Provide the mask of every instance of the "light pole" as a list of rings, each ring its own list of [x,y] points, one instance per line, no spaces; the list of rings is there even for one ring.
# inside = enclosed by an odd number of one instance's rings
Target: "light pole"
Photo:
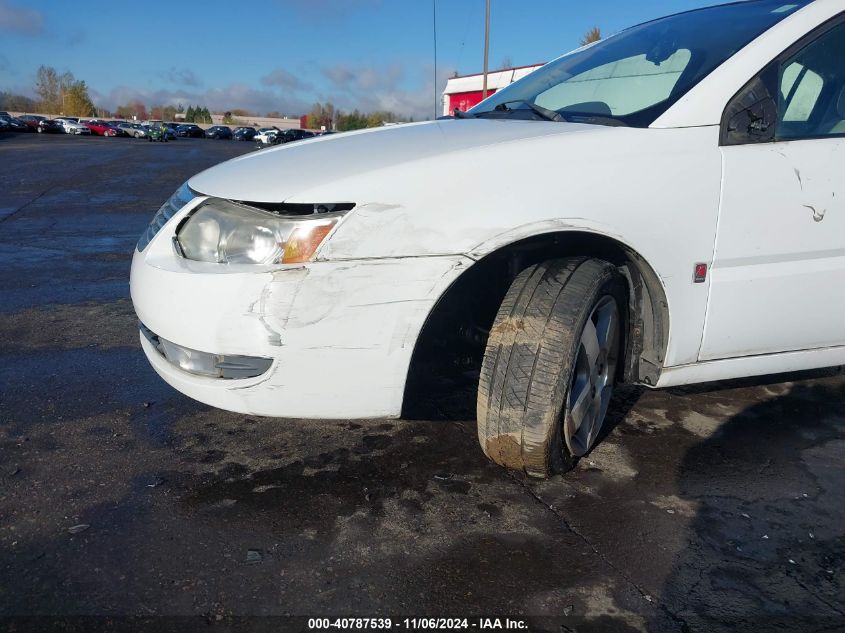
[[[484,43],[483,74],[483,84],[482,99],[486,99],[488,95],[488,65],[489,43],[490,19],[490,12],[491,0],[486,0],[485,30]]]
[[[436,7],[436,0],[432,0],[433,22],[433,43],[434,65],[434,119],[437,119],[439,110],[438,105],[437,69],[437,33],[436,26],[437,28]]]

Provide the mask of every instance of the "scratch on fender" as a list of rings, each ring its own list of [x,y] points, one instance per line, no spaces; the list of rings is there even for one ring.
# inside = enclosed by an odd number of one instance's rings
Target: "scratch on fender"
[[[814,222],[820,222],[824,219],[826,211],[825,209],[820,210],[822,211],[817,211],[815,207],[811,205],[801,205],[803,206],[811,211],[813,215],[812,215]]]

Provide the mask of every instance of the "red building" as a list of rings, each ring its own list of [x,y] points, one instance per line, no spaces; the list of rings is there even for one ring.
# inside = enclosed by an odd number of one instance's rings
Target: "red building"
[[[482,100],[483,88],[483,73],[467,75],[449,78],[443,94],[443,115],[451,115],[456,107],[464,111],[476,105]],[[488,89],[488,96],[530,73],[544,64],[533,65],[489,71],[487,83]]]

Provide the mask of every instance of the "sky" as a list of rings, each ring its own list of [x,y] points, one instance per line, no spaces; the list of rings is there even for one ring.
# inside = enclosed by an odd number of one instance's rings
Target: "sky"
[[[313,103],[330,101],[343,110],[388,110],[420,120],[440,114],[439,99],[448,76],[482,71],[485,0],[208,0],[202,2],[151,0],[126,4],[97,0],[0,0],[0,89],[34,97],[35,72],[42,63],[86,81],[96,106],[112,109],[135,98],[150,105],[200,104],[219,112],[240,108],[263,114],[274,110],[293,117],[308,112]],[[606,36],[638,22],[697,7],[718,4],[720,0],[492,0],[489,68],[546,62],[578,46],[580,38],[595,24]],[[433,31],[436,11],[437,59],[435,75]]]

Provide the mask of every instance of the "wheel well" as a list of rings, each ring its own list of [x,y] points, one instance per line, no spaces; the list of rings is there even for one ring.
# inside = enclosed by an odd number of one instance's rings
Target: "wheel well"
[[[455,404],[455,415],[464,416],[474,411],[478,375],[489,331],[499,306],[512,281],[520,271],[538,262],[555,258],[584,255],[600,258],[615,264],[628,283],[628,320],[622,378],[623,382],[656,385],[664,361],[669,331],[668,305],[660,279],[648,263],[636,252],[621,242],[602,235],[577,231],[564,231],[531,237],[500,248],[472,265],[445,291],[429,314],[417,340],[408,373],[403,402],[403,417],[436,417],[443,409],[430,403],[445,384],[464,386],[464,402]]]

